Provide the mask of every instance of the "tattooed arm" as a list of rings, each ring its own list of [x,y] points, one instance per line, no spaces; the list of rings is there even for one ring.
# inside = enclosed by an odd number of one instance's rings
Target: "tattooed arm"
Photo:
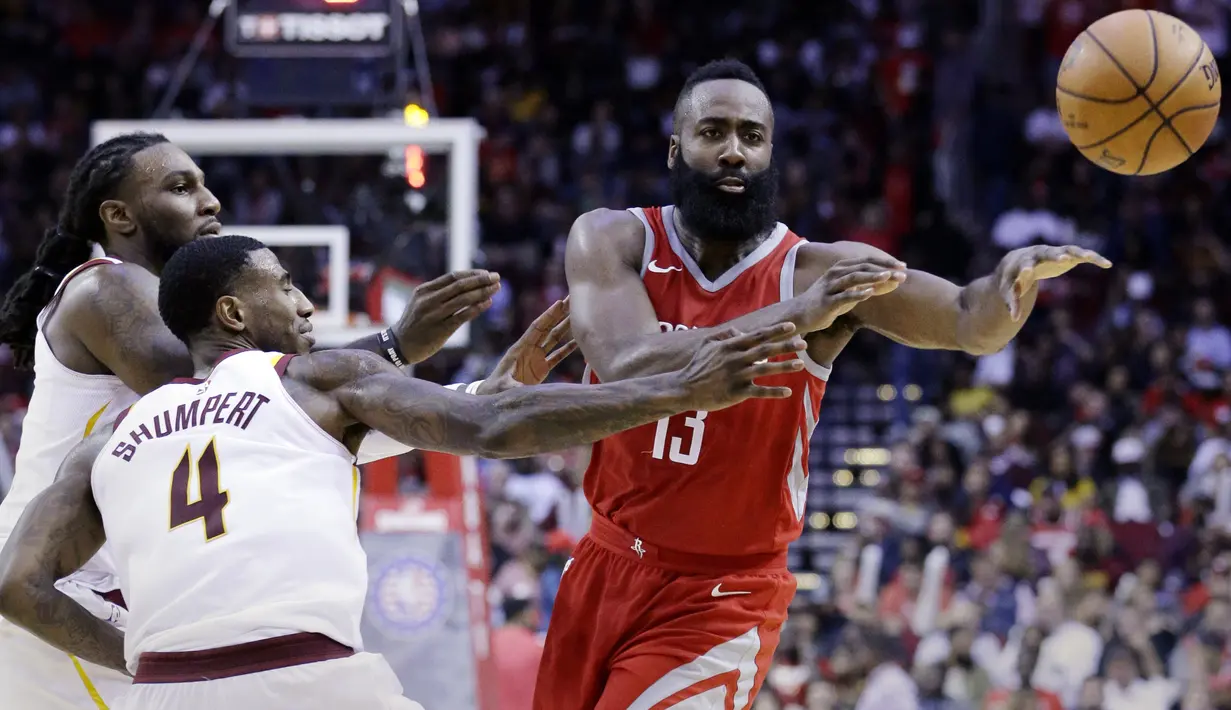
[[[158,310],[158,278],[133,263],[91,269],[69,283],[55,316],[94,358],[122,380],[130,388],[142,396],[177,377],[191,376],[194,368],[186,345],[170,332],[162,320]]]
[[[57,580],[77,570],[97,552],[105,540],[102,518],[92,495],[91,474],[93,464],[113,430],[109,426],[76,445],[62,464],[56,481],[33,500],[24,512],[0,554],[0,615],[63,651],[96,664],[127,673],[124,660],[124,638],[121,631],[87,611],[55,586]]]
[[[685,410],[717,410],[752,397],[789,397],[789,388],[756,386],[754,379],[796,371],[803,365],[795,358],[770,362],[766,359],[799,351],[805,346],[789,324],[778,324],[744,336],[727,330],[708,338],[684,370],[604,385],[554,385],[518,387],[489,397],[471,397],[407,376],[377,356],[357,351],[327,351],[292,359],[284,375],[326,396],[343,422],[373,428],[415,448],[496,458],[521,457],[587,443]],[[308,406],[320,420],[333,418],[318,407]],[[337,422],[323,421],[321,426],[337,432]]]

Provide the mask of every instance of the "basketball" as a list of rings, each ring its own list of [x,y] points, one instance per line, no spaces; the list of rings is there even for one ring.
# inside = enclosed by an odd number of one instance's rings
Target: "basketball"
[[[1215,124],[1221,102],[1221,83],[1217,62],[1201,37],[1183,21],[1159,11],[1126,10],[1102,18],[1090,25],[1067,49],[1057,76],[1057,109],[1069,139],[1086,158],[1109,171],[1126,175],[1150,175],[1167,171],[1186,161],[1207,140]]]

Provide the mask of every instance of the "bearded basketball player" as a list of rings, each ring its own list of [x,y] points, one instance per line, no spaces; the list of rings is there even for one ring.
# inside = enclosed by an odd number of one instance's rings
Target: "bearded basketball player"
[[[790,355],[806,346],[789,324],[776,324],[750,334],[718,333],[705,341],[681,371],[598,386],[556,385],[514,388],[492,397],[474,397],[411,378],[372,352],[340,350],[310,353],[312,308],[271,251],[247,237],[225,236],[186,244],[168,261],[160,285],[159,309],[167,325],[191,349],[195,375],[154,390],[70,453],[57,481],[32,502],[0,555],[0,612],[51,643],[102,666],[134,673],[134,685],[117,705],[121,710],[411,710],[396,677],[380,656],[364,653],[358,628],[368,589],[366,560],[355,529],[354,454],[369,429],[378,429],[406,446],[491,457],[522,457],[581,444],[685,410],[723,408],[750,398],[791,396],[785,388],[755,383],[803,369]],[[126,634],[89,614],[55,588],[55,579],[74,570],[98,550],[105,537],[111,540],[124,594],[132,605]]]
[[[70,448],[141,395],[192,371],[188,350],[159,319],[156,300],[159,275],[168,258],[183,244],[219,234],[219,202],[205,185],[203,173],[190,157],[159,134],[129,134],[112,139],[90,150],[72,170],[58,225],[43,238],[34,267],[13,286],[0,309],[0,341],[10,344],[20,364],[34,366],[35,387],[23,428],[13,488],[0,506],[0,544],[7,538],[27,504],[48,485]],[[131,682],[125,676],[64,654],[0,619],[0,708],[31,710],[100,710]],[[456,328],[485,310],[499,285],[497,276],[483,270],[448,275],[419,287],[404,316],[393,329],[354,344],[402,365],[421,361],[439,349]],[[551,308],[504,358],[493,377],[472,387],[484,395],[521,382],[535,385],[570,351],[566,303]],[[59,586],[98,617],[123,625],[124,613],[113,568],[106,550]],[[362,462],[406,451],[399,443],[375,435],[365,440]],[[106,258],[92,258],[95,248],[105,251]]]
[[[592,211],[576,220],[567,242],[566,264],[574,329],[593,382],[611,382],[677,369],[716,328],[751,330],[777,321],[793,323],[809,344],[798,356],[806,369],[771,381],[792,390],[790,399],[752,401],[718,412],[692,411],[616,435],[595,444],[583,487],[595,513],[590,533],[578,544],[558,590],[536,688],[535,709],[545,710],[655,710],[663,708],[750,707],[767,671],[796,585],[785,565],[787,546],[801,534],[808,481],[808,446],[833,362],[857,329],[867,328],[912,347],[953,349],[978,354],[998,351],[1017,333],[1034,305],[1037,281],[1058,276],[1081,264],[1111,267],[1099,254],[1073,247],[1031,247],[1007,254],[993,273],[962,288],[906,265],[864,243],[810,243],[774,219],[778,178],[773,156],[774,113],[763,86],[749,67],[729,59],[704,66],[688,79],[678,97],[667,155],[674,206]]]

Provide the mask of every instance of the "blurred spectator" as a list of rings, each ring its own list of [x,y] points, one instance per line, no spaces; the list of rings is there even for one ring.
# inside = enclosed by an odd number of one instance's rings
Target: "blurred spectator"
[[[537,610],[531,599],[507,596],[503,604],[504,625],[494,630],[491,637],[491,650],[499,686],[499,710],[528,710],[532,707],[535,683],[543,646],[536,632],[539,625]]]
[[[1187,20],[1218,58],[1228,48],[1228,5],[1210,0],[1100,0],[776,2],[714,10],[695,2],[421,2],[438,114],[479,118],[488,134],[480,150],[480,263],[503,274],[498,302],[474,325],[474,348],[440,354],[417,371],[436,380],[475,380],[542,306],[564,294],[563,245],[573,218],[587,209],[664,203],[670,198],[663,162],[675,92],[693,65],[722,56],[739,56],[760,71],[775,107],[780,219],[811,240],[863,240],[959,283],[990,272],[1006,250],[1029,244],[1078,243],[1105,251],[1117,269],[1048,282],[1020,336],[1003,352],[978,358],[895,347],[874,335],[856,334],[834,372],[814,437],[805,535],[790,553],[801,584],[791,625],[756,708],[862,710],[1021,708],[1231,708],[1231,245],[1231,141],[1223,125],[1187,163],[1158,177],[1122,178],[1097,169],[1068,146],[1053,98],[1057,66],[1073,38],[1097,16],[1128,7],[1156,9]],[[53,222],[72,162],[87,146],[90,120],[150,116],[208,3],[40,3],[11,0],[0,12],[0,279],[7,285],[32,262],[43,229]],[[428,184],[416,191],[384,156],[213,157],[200,160],[231,224],[342,224],[350,228],[356,295],[370,273],[389,266],[416,278],[438,274],[447,262],[448,160],[428,158]],[[481,462],[493,572],[493,647],[510,702],[524,702],[563,569],[591,519],[581,488],[585,450],[513,462]],[[172,107],[174,116],[194,117],[372,114],[373,93],[358,107],[288,107],[254,89],[214,36]],[[0,348],[0,496],[6,489],[31,381]],[[320,254],[287,253],[314,299],[324,298],[328,281]],[[576,382],[583,364],[574,357],[557,375]],[[355,83],[397,84],[363,68]],[[422,97],[390,96],[376,113]],[[422,485],[407,475],[398,490],[420,495]]]

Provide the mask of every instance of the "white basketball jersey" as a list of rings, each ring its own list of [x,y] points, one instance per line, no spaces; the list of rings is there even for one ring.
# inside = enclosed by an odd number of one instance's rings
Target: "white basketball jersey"
[[[90,433],[96,425],[110,421],[136,399],[136,395],[115,375],[89,375],[76,372],[66,367],[56,358],[42,331],[47,313],[45,309],[38,317],[34,349],[34,389],[23,424],[12,488],[0,505],[0,547],[6,541],[27,505],[53,482],[61,464],[71,449]],[[104,549],[69,579],[91,589],[106,593],[118,588],[108,550]],[[118,260],[108,258],[91,260],[71,271],[62,281],[56,292],[57,298],[69,280],[86,269],[107,264],[120,264]]]
[[[291,356],[244,350],[224,357],[205,380],[181,380],[149,393],[127,411],[94,466],[92,483],[130,613],[125,640],[128,664],[133,671],[141,653],[211,649],[298,632],[318,632],[361,651],[360,620],[367,588],[366,558],[359,541],[356,519],[358,473],[348,450],[311,420],[283,387],[280,373]]]

